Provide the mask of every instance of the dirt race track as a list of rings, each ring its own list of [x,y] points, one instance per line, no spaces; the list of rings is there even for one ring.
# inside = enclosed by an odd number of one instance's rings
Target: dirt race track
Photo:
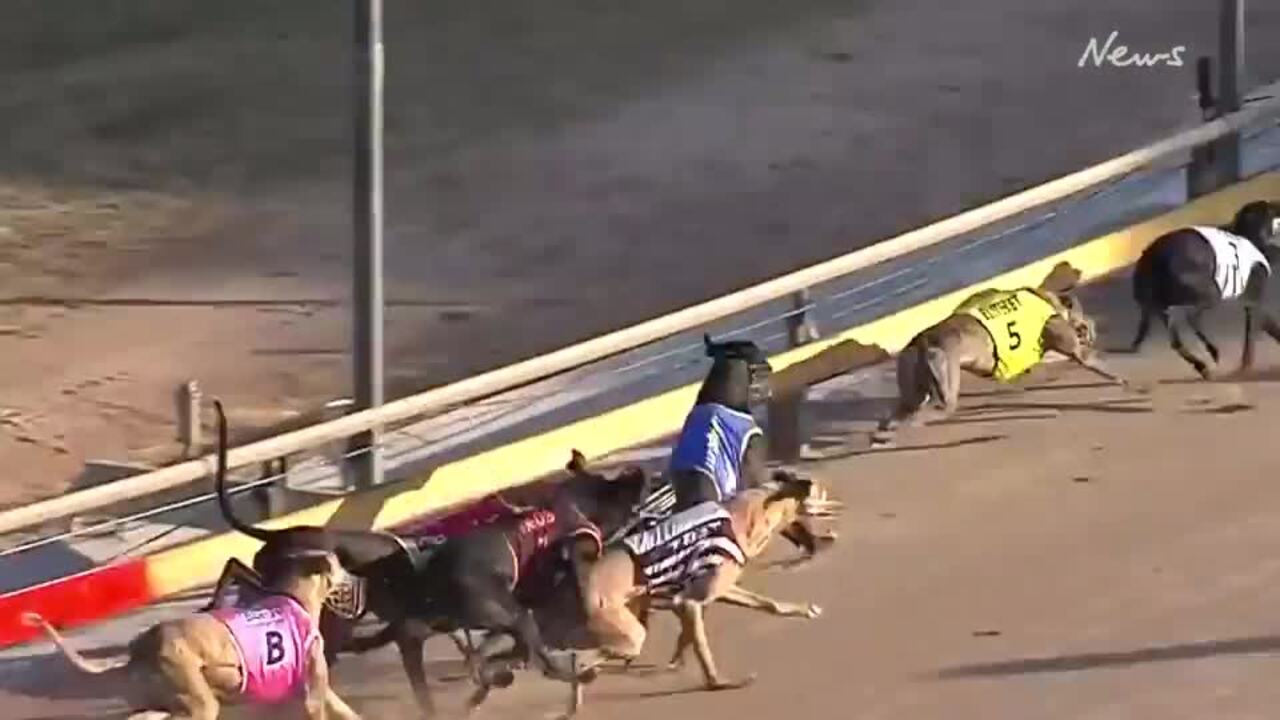
[[[795,570],[766,569],[747,576],[746,585],[784,599],[817,601],[826,611],[818,621],[785,620],[718,606],[708,617],[720,663],[730,675],[760,674],[753,687],[728,693],[698,693],[696,671],[605,676],[588,688],[583,718],[830,718],[1191,719],[1273,717],[1280,691],[1274,680],[1280,645],[1280,522],[1280,488],[1273,483],[1280,459],[1268,452],[1272,419],[1280,412],[1280,390],[1267,378],[1280,362],[1280,349],[1266,339],[1257,377],[1203,385],[1168,348],[1161,332],[1140,356],[1111,356],[1116,368],[1154,387],[1150,397],[1127,394],[1061,362],[1037,370],[1021,391],[970,382],[959,418],[902,435],[898,449],[866,452],[867,419],[882,411],[884,400],[837,389],[816,403],[815,451],[827,458],[810,466],[849,506],[836,550],[813,565]],[[103,687],[73,679],[62,662],[41,646],[28,649],[43,654],[0,661],[0,700],[9,719],[103,717]],[[341,691],[369,718],[416,718],[394,651],[345,660],[335,669]],[[511,690],[501,691],[474,717],[496,720],[543,717],[556,711],[563,687],[523,673]],[[1126,289],[1114,283],[1086,292],[1086,307],[1107,306],[1100,323],[1106,345],[1127,341],[1136,320],[1125,307]],[[1232,369],[1238,361],[1239,315],[1222,310],[1209,325]],[[673,620],[660,616],[644,660],[660,662],[671,648]],[[118,629],[71,635],[80,648],[98,646],[128,637]],[[437,699],[447,711],[461,706],[465,684],[437,682]],[[456,672],[453,650],[436,644],[434,671]]]

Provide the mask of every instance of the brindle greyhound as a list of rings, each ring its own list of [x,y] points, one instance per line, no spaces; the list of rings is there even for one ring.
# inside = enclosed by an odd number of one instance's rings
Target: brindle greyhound
[[[322,604],[333,586],[341,582],[344,571],[333,553],[314,547],[305,551],[296,543],[291,556],[278,556],[274,581],[266,590],[270,594],[244,608],[199,613],[186,618],[162,622],[141,633],[130,643],[128,657],[105,661],[86,659],[68,645],[48,623],[32,612],[24,618],[28,624],[41,627],[77,670],[91,674],[117,672],[125,675],[126,692],[136,719],[180,717],[202,720],[217,719],[222,702],[275,702],[301,695],[308,719],[321,720],[325,717],[358,720],[359,716],[338,697],[329,684],[328,665],[317,623]]]
[[[958,407],[961,370],[1007,382],[1039,363],[1046,351],[1053,350],[1106,379],[1128,388],[1127,381],[1109,369],[1096,353],[1096,326],[1072,291],[1079,278],[1079,271],[1069,270],[1075,276],[1066,278],[1061,264],[1040,287],[1004,291],[987,288],[966,299],[952,315],[918,334],[897,357],[898,404],[892,414],[881,422],[873,438],[878,443],[890,442],[897,425],[916,425],[930,398],[949,417]]]
[[[1241,370],[1248,370],[1254,362],[1254,318],[1269,336],[1280,343],[1280,326],[1264,306],[1271,262],[1278,252],[1271,242],[1280,232],[1280,205],[1258,200],[1242,206],[1230,224],[1222,228],[1198,226],[1178,229],[1157,238],[1143,253],[1136,264],[1133,279],[1133,293],[1142,314],[1130,352],[1139,351],[1149,332],[1152,318],[1157,318],[1168,328],[1172,347],[1205,379],[1212,379],[1219,361],[1219,350],[1208,338],[1201,325],[1202,313],[1224,302],[1239,299],[1244,306],[1245,324]],[[1170,312],[1174,308],[1185,309],[1185,322],[1202,342],[1209,357],[1205,358],[1187,347]]]

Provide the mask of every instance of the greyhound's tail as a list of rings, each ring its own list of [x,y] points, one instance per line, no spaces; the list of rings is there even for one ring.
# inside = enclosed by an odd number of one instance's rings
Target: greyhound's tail
[[[217,463],[215,477],[215,490],[220,510],[224,518],[233,529],[265,543],[273,539],[274,535],[272,531],[255,527],[239,519],[235,514],[226,490],[228,438],[227,422],[223,406],[219,399],[213,400],[218,422],[218,436]]]
[[[24,614],[22,619],[25,624],[32,627],[40,627],[72,665],[84,673],[97,675],[119,669],[127,665],[129,661],[128,657],[124,656],[107,660],[92,660],[84,657],[76,650],[67,644],[63,637],[42,617],[36,613],[30,612]]]
[[[935,404],[942,405],[946,403],[946,395],[943,389],[950,384],[948,358],[945,351],[940,348],[932,346],[926,346],[923,350],[923,358],[929,387],[929,391],[933,398]]]

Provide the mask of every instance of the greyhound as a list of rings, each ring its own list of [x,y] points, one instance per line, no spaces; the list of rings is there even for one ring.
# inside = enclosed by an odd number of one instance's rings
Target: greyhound
[[[676,496],[675,511],[683,510],[706,501],[726,501],[742,489],[760,486],[768,480],[767,453],[764,435],[751,413],[752,406],[768,399],[770,366],[761,350],[751,341],[712,342],[709,335],[703,335],[706,354],[715,360],[699,391],[694,406],[688,415],[672,452],[668,474]]]
[[[225,471],[228,437],[226,416],[221,402],[214,399],[218,424],[218,472],[215,477],[215,489],[221,514],[232,528],[264,542],[254,556],[252,569],[233,557],[227,560],[205,611],[227,606],[231,585],[236,584],[256,595],[264,594],[264,587],[279,575],[278,567],[300,547],[320,547],[333,550],[348,572],[343,582],[335,586],[325,601],[320,617],[320,629],[325,638],[327,658],[332,666],[338,661],[340,653],[355,641],[354,630],[356,623],[368,610],[369,573],[396,572],[402,565],[410,569],[424,565],[433,544],[428,540],[379,531],[340,530],[314,526],[296,526],[280,529],[258,528],[237,517],[227,495]],[[531,509],[508,501],[499,494],[489,497],[489,512],[475,513],[456,525],[474,526]],[[461,639],[451,635],[458,647],[463,650]]]
[[[217,471],[215,475],[215,489],[219,510],[231,528],[264,543],[253,556],[252,569],[233,557],[226,562],[205,610],[213,610],[227,606],[231,584],[249,588],[254,594],[262,594],[265,587],[276,581],[298,548],[319,548],[333,552],[347,570],[369,566],[386,557],[410,555],[416,557],[417,548],[389,532],[341,530],[315,526],[295,526],[278,529],[258,528],[237,517],[228,497],[226,482],[228,439],[227,421],[222,403],[214,398],[218,427]],[[365,599],[362,578],[347,573],[326,599],[320,618],[320,626],[328,642],[326,646],[330,663],[336,662],[338,649],[347,641],[352,623],[347,622],[362,612]]]
[[[1148,334],[1154,316],[1168,328],[1172,347],[1207,381],[1214,376],[1219,360],[1219,350],[1206,335],[1201,324],[1203,312],[1222,303],[1239,299],[1244,304],[1245,324],[1241,370],[1251,369],[1254,359],[1253,327],[1256,318],[1269,336],[1280,343],[1280,326],[1264,306],[1272,260],[1278,251],[1270,244],[1280,231],[1280,205],[1257,200],[1242,206],[1230,224],[1222,228],[1202,226],[1181,228],[1160,236],[1143,252],[1136,264],[1133,279],[1133,294],[1141,310],[1141,318],[1130,351],[1138,353]],[[1174,308],[1185,309],[1185,322],[1202,342],[1209,357],[1205,358],[1187,347],[1169,311]]]
[[[23,618],[29,625],[41,627],[74,667],[87,674],[118,672],[126,675],[128,697],[135,719],[181,717],[203,720],[217,719],[222,702],[277,703],[301,695],[307,718],[356,720],[360,717],[331,689],[323,639],[317,621],[326,596],[343,578],[344,570],[334,554],[325,548],[295,544],[289,555],[279,555],[269,594],[246,606],[201,612],[190,617],[162,622],[141,633],[130,643],[128,656],[107,661],[88,660],[71,647],[49,623],[33,612]]]
[[[703,671],[706,688],[714,690],[738,688],[753,680],[728,681],[718,673],[705,631],[704,610],[710,603],[721,601],[781,616],[815,618],[822,613],[816,605],[781,602],[749,591],[737,584],[745,565],[763,552],[772,537],[785,527],[803,534],[808,528],[799,522],[806,517],[832,517],[841,506],[812,481],[779,471],[763,485],[740,492],[726,503],[707,502],[677,513],[655,527],[635,533],[609,548],[589,569],[582,583],[587,628],[599,642],[602,657],[630,659],[639,655],[648,632],[631,607],[637,598],[649,598],[680,616],[682,631],[670,664],[678,666],[689,646],[693,646]]]
[[[517,641],[511,657],[533,662],[550,678],[572,683],[594,677],[553,656],[532,611],[559,582],[555,576],[567,566],[576,578],[602,551],[604,538],[626,522],[643,495],[648,479],[638,468],[629,468],[612,481],[587,482],[582,454],[575,451],[567,468],[576,475],[550,504],[495,521],[449,539],[434,549],[421,568],[389,567],[390,558],[354,572],[369,573],[369,609],[388,625],[371,637],[357,639],[350,648],[361,653],[395,641],[415,696],[424,713],[434,714],[434,704],[426,682],[422,651],[426,638],[435,633],[479,630],[489,633],[482,646],[464,651],[472,678],[478,687],[469,704],[477,707],[494,687],[504,687],[514,680],[509,668],[488,662],[486,656],[492,645],[505,636]]]
[[[1077,270],[1068,279],[1059,265],[1040,287],[1009,290],[984,289],[964,300],[953,314],[915,336],[897,358],[898,403],[892,414],[881,421],[873,439],[877,443],[889,442],[898,425],[917,425],[927,402],[932,399],[946,417],[958,408],[961,370],[1008,383],[1038,364],[1046,351],[1053,350],[1100,376],[1126,388],[1130,383],[1107,367],[1096,352],[1097,333],[1094,321],[1087,316],[1078,298],[1072,292],[1080,276]]]

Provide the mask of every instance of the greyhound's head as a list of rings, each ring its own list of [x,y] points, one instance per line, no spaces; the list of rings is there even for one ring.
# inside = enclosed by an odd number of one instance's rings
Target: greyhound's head
[[[1057,296],[1062,306],[1064,316],[1073,329],[1080,343],[1086,347],[1095,347],[1097,340],[1097,331],[1095,321],[1087,315],[1081,302],[1077,296],[1072,293],[1065,293]]]
[[[630,520],[636,508],[646,495],[649,485],[648,475],[639,467],[631,466],[625,468],[612,479],[608,479],[602,474],[590,470],[582,453],[574,449],[566,468],[571,474],[567,490],[582,511],[599,526],[603,534],[608,537]]]
[[[1081,272],[1068,263],[1059,262],[1036,290],[1037,294],[1052,304],[1061,316],[1068,321],[1080,342],[1085,345],[1091,347],[1096,343],[1097,337],[1096,323],[1089,317],[1075,292],[1083,276]]]
[[[1255,201],[1246,204],[1238,211],[1228,229],[1233,233],[1249,240],[1256,246],[1265,250],[1280,233],[1280,205],[1265,201]]]
[[[282,572],[285,576],[277,589],[288,592],[302,603],[314,615],[318,617],[326,601],[334,590],[348,584],[350,580],[350,576],[335,553],[310,549],[291,553],[283,562]]]
[[[713,364],[698,394],[696,403],[717,403],[748,414],[754,405],[767,401],[771,393],[769,380],[772,370],[763,351],[753,342],[744,340],[723,342],[713,342],[708,335],[704,335],[704,345],[707,356],[713,358]]]
[[[823,539],[812,530],[811,523],[813,519],[834,517],[843,506],[840,502],[830,498],[825,488],[810,478],[804,478],[785,471],[776,471],[770,481],[761,487],[745,491],[730,501],[731,513],[735,515],[735,525],[741,524],[738,541],[749,558],[760,554],[774,534],[780,534],[811,556],[820,548]]]

